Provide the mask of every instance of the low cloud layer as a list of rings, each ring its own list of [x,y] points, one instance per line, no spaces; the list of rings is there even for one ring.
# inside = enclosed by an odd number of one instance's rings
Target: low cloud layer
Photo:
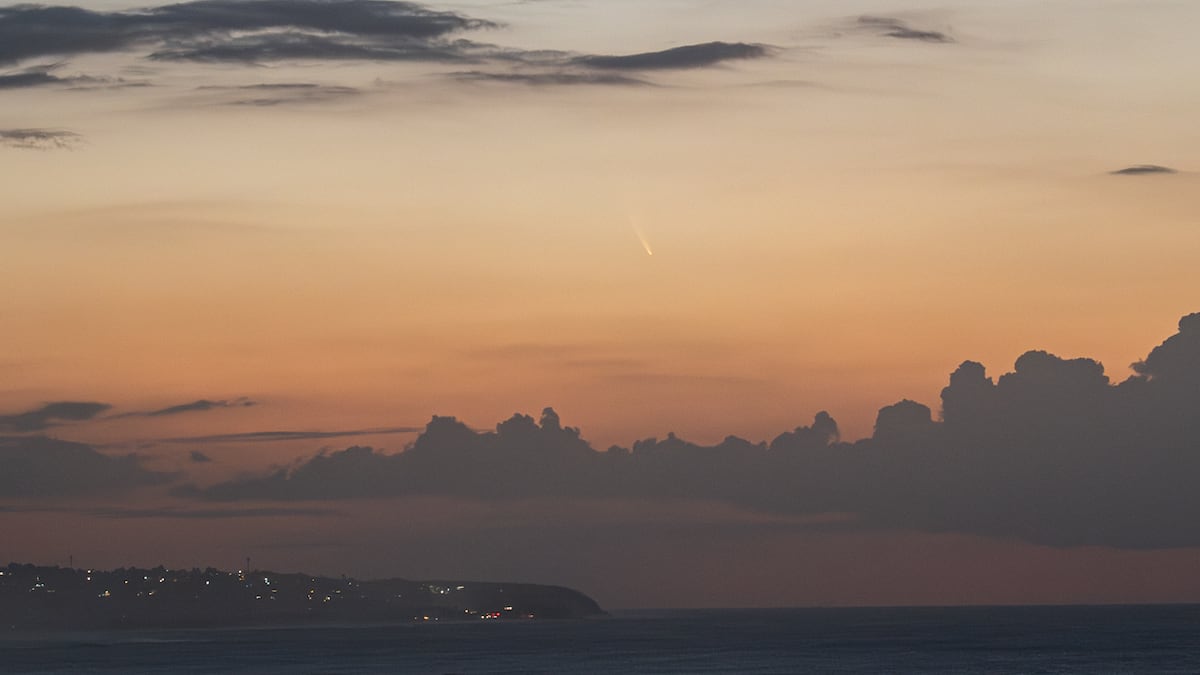
[[[700,44],[687,45],[659,51],[621,55],[591,55],[574,58],[574,64],[596,69],[641,71],[639,70],[685,69],[711,66],[727,61],[763,58],[771,53],[766,46],[742,43],[709,42]]]
[[[0,147],[33,150],[69,149],[81,143],[84,138],[79,134],[66,130],[38,128],[16,128],[12,129],[0,129]]]
[[[630,86],[654,86],[649,81],[621,74],[609,73],[567,72],[505,72],[463,71],[450,74],[453,78],[464,81],[485,82],[495,82],[509,84],[522,84],[532,86],[611,85]]]
[[[163,442],[180,443],[246,443],[312,440],[345,437],[385,435],[420,432],[420,427],[388,427],[382,428],[325,431],[315,430],[310,431],[292,430],[265,431],[168,438]]]
[[[906,400],[880,410],[873,437],[854,443],[841,442],[834,418],[820,412],[811,424],[758,444],[731,436],[716,446],[698,446],[673,435],[598,452],[548,408],[538,420],[519,414],[499,424],[494,432],[478,433],[452,417],[435,417],[407,451],[388,455],[363,446],[327,453],[265,475],[235,479],[206,488],[185,487],[179,493],[212,501],[344,499],[406,495],[441,495],[487,500],[531,497],[687,499],[717,501],[769,512],[806,515],[846,514],[837,527],[903,529],[1009,537],[1042,544],[1144,548],[1200,545],[1200,492],[1195,489],[1200,462],[1200,313],[1180,320],[1179,331],[1134,365],[1135,374],[1117,385],[1109,381],[1101,364],[1086,358],[1065,359],[1043,351],[1026,352],[1011,371],[994,380],[979,363],[963,362],[943,390],[940,422],[926,405]]]
[[[1136,165],[1109,172],[1113,175],[1135,176],[1152,175],[1166,175],[1178,173],[1176,169],[1164,166],[1149,164]]]
[[[256,405],[255,401],[244,398],[229,400],[215,400],[202,399],[189,403],[171,406],[145,413],[149,417],[156,417],[176,415],[184,413],[210,411],[215,409],[249,407]]]
[[[122,492],[134,488],[161,484],[173,479],[171,475],[146,469],[137,455],[112,456],[100,453],[88,445],[39,436],[0,437],[0,498],[35,498],[95,495]]]
[[[46,404],[42,406],[25,412],[0,416],[0,432],[28,432],[41,431],[63,422],[74,422],[92,420],[112,407],[108,404],[95,402],[60,401]]]

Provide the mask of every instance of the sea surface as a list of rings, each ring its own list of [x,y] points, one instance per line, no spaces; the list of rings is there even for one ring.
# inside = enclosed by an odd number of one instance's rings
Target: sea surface
[[[50,634],[0,634],[0,673],[227,673],[253,675],[276,673],[347,674],[366,673],[516,673],[568,675],[579,673],[1124,673],[1200,673],[1200,606],[924,608],[655,611],[614,612],[610,617],[572,621],[515,621],[372,626]]]

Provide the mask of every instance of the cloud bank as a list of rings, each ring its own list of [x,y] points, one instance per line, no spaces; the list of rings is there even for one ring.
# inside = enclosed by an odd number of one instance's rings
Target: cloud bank
[[[170,474],[151,471],[143,467],[140,459],[135,455],[113,456],[100,453],[88,445],[38,436],[0,437],[0,498],[25,498],[66,497],[115,493],[139,487],[162,484],[172,479]]]
[[[185,487],[179,493],[212,501],[265,500],[329,500],[408,495],[442,495],[485,500],[535,497],[684,499],[717,501],[782,514],[845,514],[840,527],[903,529],[1010,537],[1041,544],[1150,548],[1200,545],[1200,492],[1194,488],[1200,473],[1200,313],[1182,318],[1178,331],[1133,366],[1136,374],[1114,385],[1099,362],[1085,358],[1065,359],[1043,351],[1028,351],[1016,361],[1013,371],[993,380],[982,365],[968,360],[955,370],[943,392],[940,420],[926,405],[905,400],[879,411],[873,437],[853,443],[840,442],[836,421],[820,412],[811,423],[759,444],[733,437],[713,446],[696,445],[671,435],[598,452],[548,408],[539,419],[517,414],[489,432],[476,432],[452,417],[435,417],[407,450],[393,455],[358,446],[321,454],[283,470],[231,480],[207,488]]]

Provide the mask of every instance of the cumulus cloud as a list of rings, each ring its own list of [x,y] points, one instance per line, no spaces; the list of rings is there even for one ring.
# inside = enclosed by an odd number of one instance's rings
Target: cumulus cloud
[[[1200,545],[1200,491],[1195,489],[1200,462],[1200,313],[1182,318],[1179,331],[1134,365],[1135,375],[1112,384],[1100,363],[1087,358],[1063,358],[1037,349],[1021,355],[1012,371],[993,380],[980,363],[968,361],[955,370],[942,394],[941,416],[921,403],[906,400],[880,410],[872,437],[853,443],[841,442],[835,420],[820,412],[810,425],[781,434],[768,444],[731,437],[713,446],[696,445],[672,435],[599,452],[548,408],[539,419],[517,414],[487,432],[477,432],[452,417],[435,417],[406,451],[388,454],[364,446],[323,453],[285,469],[180,492],[212,501],[342,499],[412,495],[439,495],[480,499],[514,499],[530,497],[700,499],[788,515],[846,514],[837,527],[906,529],[1009,537],[1050,545],[1102,545],[1137,548]]]
[[[764,45],[718,42],[687,45],[659,51],[622,55],[587,55],[574,58],[574,63],[590,68],[620,70],[649,70],[697,68],[715,65],[725,61],[763,58],[770,54],[770,49]]]
[[[0,416],[0,432],[23,432],[42,431],[61,422],[73,422],[91,420],[112,407],[108,404],[95,402],[61,401],[46,404],[40,407],[25,412]]]
[[[38,128],[11,128],[9,129],[0,129],[0,147],[6,147],[18,149],[44,150],[53,149],[69,149],[79,144],[83,138],[80,134],[66,130]]]
[[[1149,164],[1135,165],[1109,172],[1113,175],[1136,176],[1151,175],[1176,174],[1177,170],[1165,166]]]
[[[100,453],[88,445],[38,436],[0,437],[0,498],[29,498],[79,496],[118,492],[138,487],[161,484],[171,479],[171,475],[145,469],[137,455],[112,456]]]
[[[944,32],[926,29],[915,28],[899,18],[880,16],[865,15],[857,18],[856,23],[859,29],[884,37],[896,39],[935,43],[951,43],[955,41],[951,36]]]

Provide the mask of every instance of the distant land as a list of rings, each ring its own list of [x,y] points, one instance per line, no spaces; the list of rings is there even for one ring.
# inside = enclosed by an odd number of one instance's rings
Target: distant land
[[[213,569],[122,568],[105,571],[11,563],[0,569],[0,630],[49,630],[182,628],[482,620],[574,619],[605,614],[594,600],[570,588],[534,584],[390,579],[369,581],[257,570],[228,571]]]

